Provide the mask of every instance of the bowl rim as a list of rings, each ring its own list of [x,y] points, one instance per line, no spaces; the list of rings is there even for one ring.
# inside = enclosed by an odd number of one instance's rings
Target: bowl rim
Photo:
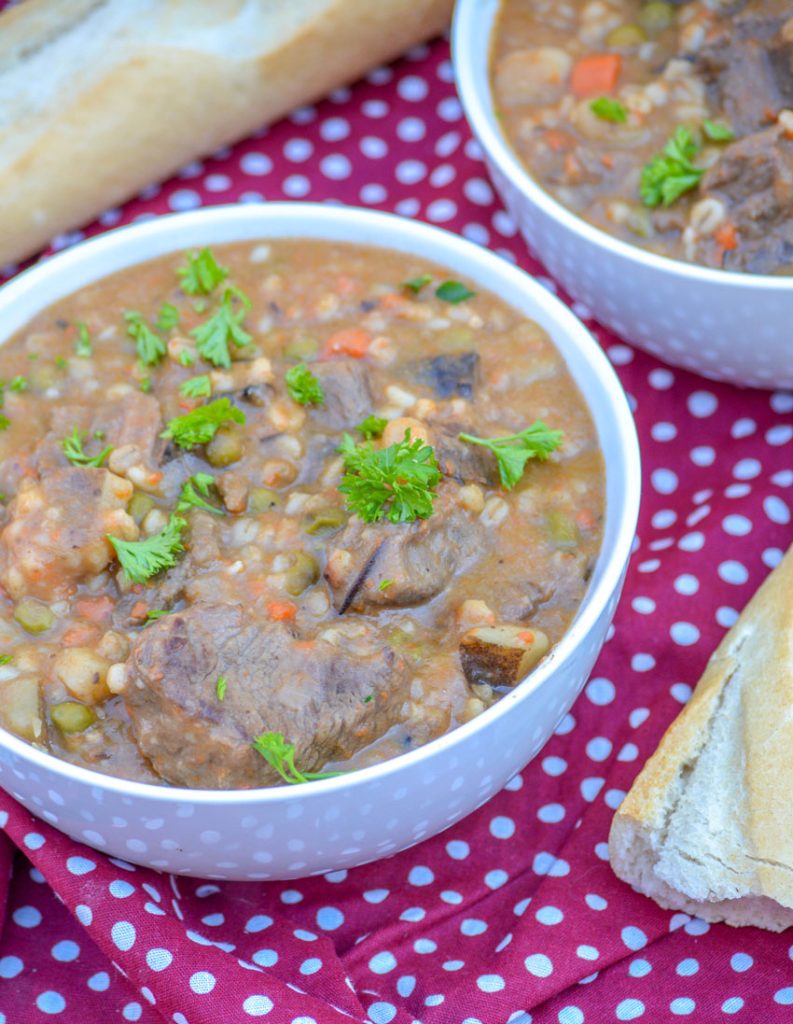
[[[624,241],[591,224],[570,210],[537,183],[511,146],[496,119],[489,85],[484,95],[478,85],[477,79],[483,56],[489,69],[493,29],[498,12],[505,0],[456,0],[450,39],[454,72],[458,93],[470,127],[485,152],[523,197],[549,215],[564,228],[588,242],[624,259],[641,265],[644,269],[703,284],[760,291],[783,292],[793,289],[793,279],[787,277],[716,269],[658,254]]]
[[[116,228],[67,248],[29,268],[0,287],[0,316],[20,298],[34,291],[46,293],[48,284],[86,261],[135,246],[135,242],[163,242],[156,252],[128,262],[129,267],[201,244],[212,245],[281,237],[322,239],[346,243],[343,226],[356,221],[361,228],[370,227],[377,241],[355,243],[406,252],[394,243],[401,235],[430,261],[443,265],[444,259],[436,250],[459,251],[466,268],[458,270],[474,280],[488,272],[499,278],[499,290],[490,284],[487,288],[508,304],[511,291],[529,292],[532,304],[552,319],[558,332],[566,334],[609,398],[608,409],[619,443],[615,458],[628,486],[619,507],[610,510],[617,524],[611,551],[600,550],[600,575],[586,593],[570,627],[543,662],[529,676],[482,715],[409,752],[333,778],[314,781],[309,788],[311,794],[356,790],[437,755],[442,747],[453,748],[491,721],[527,699],[560,665],[571,659],[579,642],[584,640],[620,586],[632,547],[638,518],[641,472],[638,438],[628,402],[616,372],[593,336],[565,304],[524,271],[494,253],[450,231],[385,212],[330,203],[270,202],[260,205],[228,204],[171,214]],[[112,793],[169,804],[189,802],[202,806],[220,803],[237,806],[269,804],[309,796],[303,787],[284,784],[250,789],[193,789],[124,779],[75,765],[28,743],[0,726],[0,746],[36,768]],[[305,223],[305,229],[268,234],[268,227],[295,220]],[[205,242],[180,242],[180,229],[205,230]],[[238,223],[240,234],[228,239],[212,239],[213,227],[231,227]],[[115,272],[111,267],[63,293],[67,296]],[[260,232],[245,233],[252,219],[261,222]],[[334,235],[321,234],[322,226],[333,226]],[[58,299],[40,302],[39,312]],[[24,328],[16,327],[6,337]]]

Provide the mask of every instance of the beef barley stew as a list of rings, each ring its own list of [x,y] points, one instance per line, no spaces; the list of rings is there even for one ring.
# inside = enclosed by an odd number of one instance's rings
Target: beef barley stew
[[[793,274],[793,2],[787,0],[540,0],[504,0],[493,36],[492,70],[495,104],[507,137],[538,183],[574,212],[612,235],[660,254],[717,268],[763,274]]]
[[[589,411],[544,331],[508,306],[416,258],[380,250],[311,241],[231,245],[155,260],[101,280],[47,309],[2,347],[0,564],[0,721],[8,730],[70,762],[124,778],[198,788],[241,788],[306,781],[367,766],[418,746],[479,714],[527,675],[567,628],[587,588],[602,536],[604,472]]]

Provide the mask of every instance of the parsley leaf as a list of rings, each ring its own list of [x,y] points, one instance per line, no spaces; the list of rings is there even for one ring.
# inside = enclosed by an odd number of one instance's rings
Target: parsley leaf
[[[173,329],[179,324],[180,316],[178,308],[174,305],[169,303],[164,303],[160,308],[156,324],[157,329],[163,332],[167,332]]]
[[[490,439],[486,439],[463,433],[458,435],[461,440],[490,449],[497,458],[501,483],[505,489],[511,489],[521,480],[527,460],[534,458],[543,461],[562,444],[563,435],[562,431],[549,429],[542,420],[538,420],[519,433]]]
[[[209,443],[221,425],[228,422],[245,423],[245,416],[243,412],[232,405],[228,398],[222,398],[199,407],[184,415],[171,419],[160,436],[172,440],[182,448],[191,448],[197,445]]]
[[[188,479],[182,488],[176,508],[177,512],[187,511],[192,507],[206,510],[219,515],[225,514],[225,510],[217,507],[204,500],[209,494],[211,487],[215,486],[215,479],[211,474],[199,472]]]
[[[589,105],[592,112],[601,119],[609,122],[622,124],[627,122],[627,110],[621,102],[615,99],[606,96],[602,96],[591,101]]]
[[[179,387],[180,392],[183,396],[193,398],[210,397],[212,392],[211,382],[208,375],[199,375],[191,378],[183,382]]]
[[[176,563],[178,554],[184,550],[184,546],[181,542],[181,533],[188,523],[181,517],[172,514],[169,521],[160,533],[141,541],[126,541],[111,535],[106,535],[117,554],[120,563],[126,575],[132,582],[143,583],[162,570],[172,568]]]
[[[76,356],[83,358],[90,358],[93,353],[92,344],[87,326],[84,321],[77,324],[78,330],[78,336],[75,342],[74,350]]]
[[[365,439],[370,440],[381,437],[388,423],[387,419],[369,415],[361,423],[357,425],[355,429],[361,433]]]
[[[27,378],[23,376],[16,376],[11,382],[9,386],[11,391],[18,393],[22,392],[28,389],[29,385]]]
[[[209,248],[205,248],[197,252],[193,252],[186,255],[186,265],[177,269],[177,273],[181,280],[182,291],[190,295],[208,295],[230,275],[228,269],[218,264]]]
[[[216,685],[216,693],[219,701],[223,701],[227,688],[227,678],[221,675],[218,678]]]
[[[9,654],[0,655],[0,665],[5,665],[10,663],[13,659],[13,655]]]
[[[196,340],[199,353],[202,357],[216,366],[227,368],[232,364],[228,344],[232,342],[240,348],[251,342],[252,336],[241,327],[247,310],[251,308],[251,302],[237,287],[229,286],[224,291],[220,307],[210,318],[190,332]],[[243,307],[236,311],[232,303],[236,298]]]
[[[393,585],[394,580],[390,579],[382,579],[378,585],[378,590],[383,592]]]
[[[124,318],[127,322],[127,332],[136,343],[138,357],[143,364],[149,366],[156,366],[165,355],[167,351],[165,341],[151,329],[142,315],[138,311],[129,310],[124,313]]]
[[[652,209],[661,205],[668,206],[686,192],[695,188],[705,172],[703,168],[698,168],[691,162],[699,150],[698,144],[690,131],[681,125],[667,143],[662,154],[656,156],[642,169],[640,181],[640,195],[644,204]]]
[[[290,397],[300,405],[322,405],[325,400],[325,395],[319,380],[308,368],[305,364],[301,363],[287,370],[284,378]]]
[[[99,468],[113,450],[113,446],[108,446],[95,456],[89,456],[84,450],[83,441],[88,436],[86,432],[80,432],[76,426],[72,434],[62,440],[61,444],[64,455],[73,465],[88,467]]]
[[[705,120],[703,123],[703,132],[707,139],[714,142],[723,142],[732,141],[735,137],[735,133],[731,126],[723,122],[715,122],[711,120]]]
[[[458,281],[449,280],[444,282],[436,289],[435,294],[440,300],[453,304],[457,304],[474,297],[475,293],[462,283]]]
[[[429,274],[424,274],[416,278],[403,282],[402,287],[407,290],[411,291],[413,294],[417,294],[427,285],[431,283],[433,277]]]
[[[179,364],[184,367],[192,367],[195,363],[195,357],[192,352],[184,348],[180,353],[178,359]]]
[[[9,428],[11,421],[7,416],[0,414],[0,431],[3,431]]]
[[[301,772],[294,763],[295,751],[295,746],[287,741],[281,732],[265,732],[256,737],[251,745],[274,769],[287,784],[297,784],[325,778],[334,777],[345,773],[339,772]]]
[[[433,512],[434,489],[441,477],[432,447],[427,446],[421,438],[412,439],[408,428],[402,441],[383,449],[375,449],[370,441],[357,446],[351,435],[345,434],[338,450],[343,454],[346,471],[338,490],[347,496],[347,507],[366,522],[375,522],[387,517],[392,523],[411,522],[418,518],[427,519]]]
[[[146,625],[161,618],[173,613],[172,610],[156,609],[147,611],[146,618],[144,625]]]

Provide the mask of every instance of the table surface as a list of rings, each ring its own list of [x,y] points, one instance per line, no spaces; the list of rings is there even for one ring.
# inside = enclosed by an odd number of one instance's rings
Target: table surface
[[[615,879],[606,861],[606,839],[613,810],[691,691],[716,643],[789,543],[793,394],[743,391],[668,368],[589,322],[587,310],[573,304],[605,349],[631,398],[644,458],[643,503],[636,547],[614,628],[585,691],[539,757],[483,808],[447,832],[387,861],[294,883],[212,884],[161,875],[106,858],[62,836],[0,794],[5,835],[0,836],[0,877],[5,906],[0,944],[0,1024],[54,1019],[67,1024],[110,1020],[202,1024],[268,1019],[302,1024],[356,1021],[438,1024],[581,1024],[585,1022],[744,1019],[772,1024],[793,1019],[793,948],[790,937],[718,926],[660,909]],[[521,265],[551,291],[557,290],[528,251],[494,193],[456,98],[447,42],[414,50],[405,60],[199,164],[55,243],[56,249],[118,224],[213,203],[293,199],[332,200],[392,211],[445,226]]]

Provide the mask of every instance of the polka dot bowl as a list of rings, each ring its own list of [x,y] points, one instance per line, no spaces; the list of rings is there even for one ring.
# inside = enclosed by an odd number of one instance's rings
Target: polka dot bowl
[[[621,590],[637,519],[640,475],[637,436],[624,393],[607,359],[582,325],[562,303],[518,269],[476,245],[436,228],[383,213],[307,203],[273,203],[255,207],[228,206],[168,216],[117,230],[71,248],[17,277],[0,291],[0,341],[8,337],[44,307],[75,290],[122,268],[168,252],[233,241],[287,237],[327,238],[417,252],[509,300],[521,312],[539,322],[552,336],[589,404],[605,457],[607,511],[603,546],[586,599],[566,636],[529,679],[481,716],[420,749],[364,770],[302,786],[245,791],[193,791],[118,780],[66,763],[0,729],[0,785],[32,811],[77,840],[110,854],[160,870],[220,879],[284,879],[349,867],[392,854],[448,827],[491,797],[542,747],[583,686],[603,642]]]
[[[793,386],[790,329],[793,318],[793,278],[744,274],[715,270],[659,256],[614,238],[571,213],[532,179],[502,133],[494,111],[488,73],[490,40],[501,0],[457,0],[451,45],[458,88],[466,116],[483,150],[491,177],[528,245],[572,297],[589,308],[594,317],[630,342],[669,362],[708,377],[754,387],[773,388]]]

